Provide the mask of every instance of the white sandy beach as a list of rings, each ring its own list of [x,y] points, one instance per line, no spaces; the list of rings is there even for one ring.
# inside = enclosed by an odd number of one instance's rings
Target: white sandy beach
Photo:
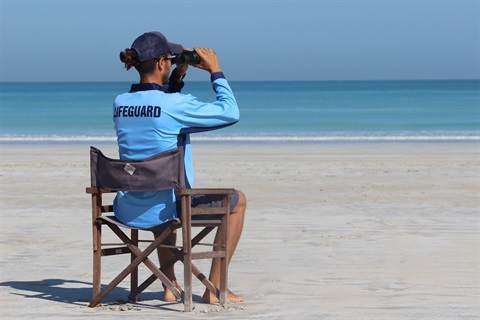
[[[245,192],[249,201],[244,233],[230,268],[230,289],[245,296],[245,302],[231,305],[226,309],[199,302],[203,290],[197,280],[194,288],[195,311],[184,314],[182,304],[162,303],[161,285],[157,283],[144,294],[142,303],[113,304],[127,298],[129,285],[127,281],[104,300],[102,308],[88,308],[92,283],[90,198],[84,191],[89,182],[89,144],[1,144],[1,310],[0,319],[152,319],[156,317],[187,319],[479,319],[480,315],[480,148],[479,142],[429,143],[232,143],[197,143],[194,147],[197,187],[234,187]],[[115,143],[93,143],[111,157],[117,156]],[[117,270],[104,270],[105,282]],[[122,261],[111,257],[111,264],[123,267]],[[182,270],[179,265],[177,275],[181,281]]]

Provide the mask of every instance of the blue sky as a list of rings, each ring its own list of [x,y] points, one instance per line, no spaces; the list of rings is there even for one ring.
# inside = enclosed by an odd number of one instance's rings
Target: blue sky
[[[170,41],[179,43],[186,47],[212,47],[218,54],[221,66],[229,80],[371,80],[394,79],[480,79],[480,0],[429,1],[425,0],[309,1],[226,0],[208,1],[195,0],[187,1],[115,1],[95,0],[73,1],[69,0],[45,1],[0,0],[0,81],[138,81],[136,70],[125,71],[117,55],[130,45],[136,37],[146,31],[162,31]],[[206,72],[190,68],[188,74],[189,80],[209,80]]]

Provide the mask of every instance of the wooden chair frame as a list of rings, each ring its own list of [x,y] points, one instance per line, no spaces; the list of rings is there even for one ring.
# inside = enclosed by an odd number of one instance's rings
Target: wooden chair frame
[[[189,312],[193,310],[192,290],[192,274],[196,276],[210,292],[214,294],[219,300],[221,305],[225,306],[227,302],[228,270],[228,231],[230,208],[230,195],[236,191],[230,188],[215,189],[211,188],[203,189],[175,188],[175,193],[181,204],[181,218],[170,221],[164,224],[164,228],[143,251],[138,244],[145,241],[139,239],[139,231],[148,231],[151,236],[151,231],[129,227],[118,221],[113,215],[113,205],[105,202],[103,195],[117,192],[109,188],[87,187],[86,192],[91,195],[93,238],[93,297],[89,304],[90,307],[95,307],[116,287],[130,274],[130,292],[129,299],[135,301],[142,292],[158,279],[173,292],[177,299],[181,300],[184,305],[184,311]],[[119,254],[130,254],[130,263],[107,285],[102,290],[101,281],[102,257]],[[193,260],[202,259],[217,259],[221,260],[220,285],[217,289],[207,277],[193,264]],[[222,195],[222,207],[210,208],[192,208],[191,203],[192,195]],[[184,290],[178,290],[172,282],[164,275],[164,270],[179,261],[183,262],[184,268]],[[220,243],[212,243],[213,251],[193,252],[193,248],[213,230],[217,229],[220,234]],[[172,250],[173,258],[160,268],[148,258],[160,245]],[[120,245],[102,243],[102,228],[105,224],[121,241]],[[164,241],[173,230],[182,228],[182,246],[175,246]],[[153,274],[139,285],[138,280],[138,266],[143,263]],[[192,228],[200,228],[193,238]],[[130,237],[124,232],[130,228]],[[121,191],[129,191],[123,187]]]

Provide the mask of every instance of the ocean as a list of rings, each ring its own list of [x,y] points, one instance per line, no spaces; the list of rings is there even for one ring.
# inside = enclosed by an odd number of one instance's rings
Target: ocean
[[[423,81],[235,81],[230,82],[240,108],[241,120],[236,125],[220,130],[191,136],[193,141],[401,141],[480,141],[480,80],[449,80]],[[115,96],[129,90],[131,84],[122,82],[48,83],[5,83],[0,83],[0,142],[67,142],[116,141],[112,118],[112,106]],[[195,95],[202,101],[208,102],[216,100],[210,82],[187,82],[182,92]]]

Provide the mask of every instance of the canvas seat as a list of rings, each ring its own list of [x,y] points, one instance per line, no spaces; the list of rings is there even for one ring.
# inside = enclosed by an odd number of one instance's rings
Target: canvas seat
[[[90,156],[91,186],[85,190],[91,195],[93,236],[93,297],[88,306],[95,307],[130,274],[130,300],[136,300],[140,294],[158,279],[171,290],[177,299],[182,301],[186,312],[193,310],[192,295],[192,273],[219,299],[222,306],[226,304],[228,269],[227,255],[228,223],[230,207],[229,195],[235,193],[234,189],[191,189],[185,187],[185,175],[182,148],[176,148],[140,161],[129,161],[108,158],[97,148],[91,147]],[[151,239],[153,232],[149,230],[135,228],[125,225],[115,218],[111,201],[107,201],[105,195],[119,191],[156,191],[174,188],[176,196],[180,199],[181,217],[165,223],[155,230],[154,240],[140,240],[140,234],[147,234]],[[123,270],[108,284],[102,288],[102,257],[129,253],[130,258]],[[216,288],[192,261],[199,259],[212,259],[221,258],[220,288]],[[191,199],[193,195],[205,195],[207,194],[222,195],[222,207],[212,208],[192,208]],[[179,290],[164,274],[164,270],[179,261],[183,262],[184,272],[183,290]],[[168,248],[173,254],[172,258],[160,268],[148,256],[161,246]],[[192,250],[213,230],[220,232],[220,243],[210,243],[205,251]],[[120,241],[120,244],[110,244],[102,242],[102,226],[107,226]],[[182,234],[181,244],[177,246],[166,242],[167,237],[178,228]],[[139,275],[138,268],[140,264],[145,265],[152,274],[139,285]]]

